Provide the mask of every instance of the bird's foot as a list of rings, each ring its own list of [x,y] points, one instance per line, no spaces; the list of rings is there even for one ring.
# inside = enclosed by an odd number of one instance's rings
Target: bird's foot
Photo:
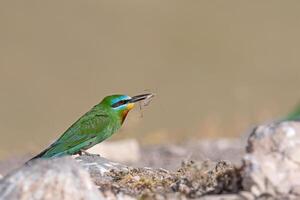
[[[94,156],[97,155],[95,156],[100,156],[100,154],[93,154],[88,152],[84,150],[80,150],[78,153],[81,157],[81,155]]]

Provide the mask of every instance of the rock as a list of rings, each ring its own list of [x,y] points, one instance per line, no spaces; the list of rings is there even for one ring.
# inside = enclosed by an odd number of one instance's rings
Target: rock
[[[93,181],[99,186],[100,186],[108,181],[111,182],[112,178],[107,174],[112,170],[117,171],[127,172],[129,169],[127,166],[108,160],[100,156],[96,155],[84,155],[76,157],[76,159],[84,169],[86,169],[90,175]]]
[[[244,157],[243,174],[243,185],[245,189],[249,191],[257,197],[275,197],[281,199],[285,198],[292,199],[299,199],[300,189],[300,123],[296,122],[283,122],[279,123],[276,123],[260,126],[254,129],[248,140],[247,152]]]
[[[243,197],[243,196],[236,194],[225,194],[223,195],[209,195],[201,197],[199,200],[248,200],[248,199]]]
[[[30,163],[11,173],[2,179],[0,181],[0,199],[11,200],[21,199],[24,200],[41,200],[39,199],[48,200],[56,199],[65,200],[80,200],[84,199],[91,200],[99,200],[104,199],[103,195],[99,191],[91,180],[89,174],[83,169],[71,158],[58,158],[60,159],[41,160],[37,160]]]
[[[203,148],[213,152],[204,157],[215,154],[216,161],[184,161],[176,170],[172,169],[168,170],[159,168],[139,167],[131,167],[102,157],[105,151],[95,153],[100,153],[101,157],[96,155],[85,155],[74,157],[77,162],[69,158],[34,161],[30,166],[25,166],[0,180],[0,199],[76,199],[101,199],[105,198],[115,200],[152,199],[162,200],[167,199],[187,199],[191,198],[202,199],[226,199],[230,200],[241,199],[251,200],[256,199],[300,199],[300,122],[282,122],[259,126],[252,131],[247,141],[246,154],[242,155],[240,140],[203,141],[194,145],[193,152],[203,153]],[[175,159],[170,163],[180,164],[179,160],[185,160],[190,151],[187,147],[169,145],[147,149],[147,153],[155,151],[154,158],[160,160]],[[243,156],[243,167],[237,167],[230,162],[218,160],[225,157],[227,149],[232,150],[232,156],[242,160],[239,156]],[[111,152],[122,152],[116,142],[112,145]],[[149,159],[149,154],[145,154],[141,159]],[[125,145],[121,149],[126,149]]]
[[[130,167],[113,162],[98,156],[83,155],[76,158],[84,168],[88,170],[95,184],[96,184],[106,197],[109,196],[118,200],[118,195],[125,195],[137,198],[146,199],[181,199],[184,197],[196,198],[208,193],[217,194],[231,192],[236,192],[240,190],[240,177],[234,166],[229,163],[223,161],[215,163],[207,161],[205,162],[185,162],[178,170],[174,172],[163,169],[157,169],[144,167],[142,168],[136,168]]]
[[[94,154],[98,154],[110,160],[123,163],[133,163],[138,162],[141,156],[140,147],[138,142],[134,139],[125,139],[127,140],[122,140],[111,142],[103,142],[100,144],[95,146],[88,150],[88,152]]]

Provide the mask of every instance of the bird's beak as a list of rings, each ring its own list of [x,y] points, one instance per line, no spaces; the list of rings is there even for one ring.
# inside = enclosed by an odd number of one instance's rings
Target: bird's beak
[[[154,94],[150,93],[146,93],[148,94],[143,94],[134,96],[130,99],[130,103],[134,103],[140,101],[150,98],[154,96]]]

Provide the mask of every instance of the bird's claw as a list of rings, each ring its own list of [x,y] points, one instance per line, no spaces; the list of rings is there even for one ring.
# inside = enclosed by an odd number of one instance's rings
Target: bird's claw
[[[93,154],[88,152],[84,150],[80,150],[78,153],[78,155],[83,156],[81,155],[92,156],[96,156],[94,155],[99,156],[101,155],[99,154]]]

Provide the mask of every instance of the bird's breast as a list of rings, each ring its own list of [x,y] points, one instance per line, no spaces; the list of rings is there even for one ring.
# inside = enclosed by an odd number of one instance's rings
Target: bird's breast
[[[124,110],[121,115],[121,124],[123,124],[123,122],[124,122],[129,111],[130,110]]]

